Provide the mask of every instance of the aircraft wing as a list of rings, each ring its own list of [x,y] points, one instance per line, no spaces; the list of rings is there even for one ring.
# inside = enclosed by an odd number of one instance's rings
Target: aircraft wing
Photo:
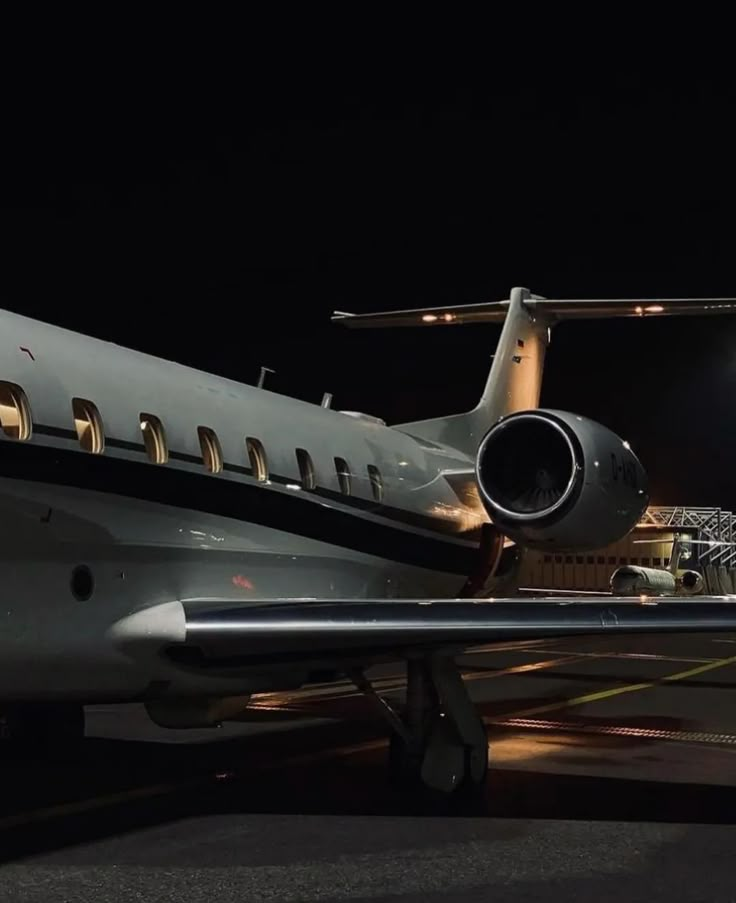
[[[704,596],[686,599],[633,599],[629,597],[608,597],[596,600],[578,595],[552,598],[346,600],[276,600],[242,603],[210,599],[183,600],[144,610],[116,626],[117,638],[126,645],[156,641],[166,656],[190,668],[242,667],[293,662],[357,660],[370,662],[427,649],[461,650],[491,643],[586,635],[689,632],[736,633],[736,596]]]

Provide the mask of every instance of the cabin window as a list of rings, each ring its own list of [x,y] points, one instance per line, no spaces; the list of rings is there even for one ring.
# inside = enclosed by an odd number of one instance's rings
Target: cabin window
[[[343,458],[335,457],[334,460],[339,485],[341,493],[345,495],[351,495],[351,472],[348,464]]]
[[[296,455],[299,468],[302,487],[307,490],[313,490],[316,486],[316,480],[314,467],[312,459],[310,455],[305,449],[297,448]]]
[[[102,421],[98,409],[91,401],[80,398],[72,398],[72,407],[77,435],[81,446],[84,451],[95,454],[101,454],[104,450],[104,431]]]
[[[250,437],[246,437],[246,446],[253,475],[258,481],[264,482],[268,480],[268,466],[266,453],[263,444],[257,439]]]
[[[19,440],[26,440],[31,437],[32,427],[32,420],[29,405],[25,393],[18,385],[8,382],[0,382],[0,424],[4,433],[11,438]]]
[[[377,466],[369,464],[367,467],[374,501],[381,502],[383,498],[383,482],[381,474]]]
[[[161,464],[168,462],[168,451],[165,433],[163,426],[159,418],[154,415],[145,413],[140,413],[140,425],[146,451],[151,462]]]
[[[220,444],[216,434],[212,429],[200,425],[197,429],[203,461],[207,470],[212,473],[217,473],[221,472],[223,467],[222,452]]]

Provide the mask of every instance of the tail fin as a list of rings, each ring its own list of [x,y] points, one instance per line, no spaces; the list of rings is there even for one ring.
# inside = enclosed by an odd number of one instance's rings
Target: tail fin
[[[474,456],[484,433],[501,417],[516,411],[538,407],[546,352],[552,327],[561,320],[736,313],[736,298],[698,299],[580,299],[554,300],[531,294],[527,288],[511,289],[509,300],[440,308],[430,308],[367,314],[334,313],[332,320],[352,328],[371,327],[436,326],[503,322],[503,328],[485,387],[477,406],[465,413],[395,425],[397,429],[420,438],[442,443]]]

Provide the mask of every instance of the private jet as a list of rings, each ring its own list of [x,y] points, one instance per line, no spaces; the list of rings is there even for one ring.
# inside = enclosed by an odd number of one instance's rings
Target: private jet
[[[711,548],[718,546],[734,547],[732,542],[709,540],[700,540],[688,535],[675,534],[672,540],[672,550],[668,565],[660,568],[628,564],[617,568],[610,577],[611,592],[615,595],[623,596],[632,595],[665,595],[670,596],[679,595],[690,596],[702,593],[705,583],[701,572],[692,567],[683,566],[685,562],[691,562],[693,558],[691,545],[702,545]],[[635,544],[661,544],[661,540],[634,540]]]
[[[174,728],[216,725],[245,714],[252,694],[298,688],[316,680],[349,679],[374,702],[390,727],[390,771],[405,783],[451,793],[482,787],[489,763],[486,732],[454,660],[464,650],[491,642],[613,632],[736,631],[736,606],[717,597],[643,605],[628,598],[514,598],[518,549],[597,549],[625,536],[648,504],[646,473],[629,444],[602,425],[567,411],[538,408],[545,354],[553,326],[564,319],[736,313],[735,299],[609,300],[550,300],[515,287],[504,301],[363,315],[336,313],[333,321],[348,328],[406,326],[433,328],[475,323],[502,323],[499,342],[480,402],[466,413],[390,426],[377,417],[299,401],[12,313],[0,311],[0,533],[4,566],[0,668],[4,740],[29,749],[74,742],[83,735],[85,704],[141,702],[157,725]],[[407,702],[399,709],[378,696],[365,673],[369,666],[388,661],[406,662]]]

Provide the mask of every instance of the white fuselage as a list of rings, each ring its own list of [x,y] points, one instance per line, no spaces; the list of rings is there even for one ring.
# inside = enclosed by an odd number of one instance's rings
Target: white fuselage
[[[117,625],[137,612],[173,600],[208,598],[228,601],[315,598],[456,596],[477,564],[483,511],[463,505],[442,473],[473,470],[473,460],[452,449],[411,437],[384,425],[244,385],[5,312],[0,312],[0,386],[4,429],[0,433],[0,531],[3,578],[0,641],[0,697],[29,698],[42,694],[93,699],[144,698],[153,685],[177,692],[232,690],[232,679],[183,674],[153,655],[131,655],[115,641]],[[83,449],[78,431],[91,428],[78,413],[95,406],[105,446],[99,454]],[[159,419],[168,461],[153,464],[143,434],[141,414],[148,430]],[[206,469],[199,426],[211,430],[219,446],[216,473]],[[27,406],[31,436],[19,439],[12,409],[20,391]],[[255,473],[245,437],[256,439],[265,453],[267,475]],[[315,487],[306,488],[296,449],[309,453]],[[348,463],[349,489],[338,477]]]

